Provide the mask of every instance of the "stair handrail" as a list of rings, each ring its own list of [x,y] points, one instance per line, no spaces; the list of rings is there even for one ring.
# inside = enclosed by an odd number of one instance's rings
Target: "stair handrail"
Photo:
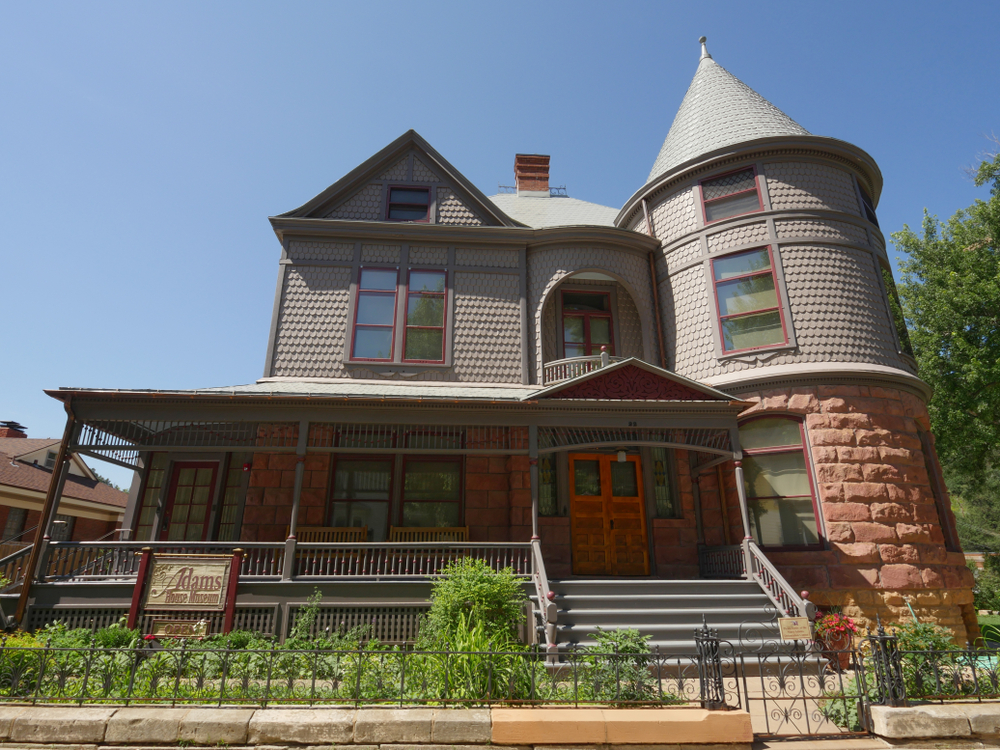
[[[811,622],[816,619],[816,605],[801,597],[771,562],[752,538],[742,540],[749,574],[757,583],[783,616],[808,618]]]
[[[554,594],[550,588],[542,554],[540,541],[539,537],[532,537],[531,542],[533,567],[532,576],[539,602],[539,611],[542,621],[547,650],[556,649],[556,625],[558,617],[558,610],[554,598]]]
[[[26,547],[16,551],[0,560],[0,575],[6,577],[10,582],[3,590],[5,591],[13,588],[23,582],[24,576],[24,564],[31,551],[32,544],[28,544]]]

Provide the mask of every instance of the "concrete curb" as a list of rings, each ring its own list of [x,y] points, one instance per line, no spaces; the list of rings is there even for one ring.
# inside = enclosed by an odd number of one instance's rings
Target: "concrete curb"
[[[1000,703],[952,703],[944,705],[935,704],[905,707],[871,706],[873,730],[877,735],[893,740],[984,737],[1000,739]]]
[[[112,746],[167,746],[176,744],[250,746],[263,750],[292,747],[334,750],[482,750],[487,745],[501,745],[507,750],[522,750],[551,746],[569,750],[569,746],[622,750],[696,748],[704,750],[749,750],[752,737],[749,714],[744,711],[712,712],[696,708],[616,709],[596,708],[370,708],[220,708],[143,706],[119,708],[107,707],[0,706],[0,743],[76,750]]]

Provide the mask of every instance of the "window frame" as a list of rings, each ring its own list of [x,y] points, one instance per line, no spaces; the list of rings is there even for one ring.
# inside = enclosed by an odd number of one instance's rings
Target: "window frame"
[[[449,293],[448,280],[448,269],[416,267],[409,266],[406,273],[406,288],[403,311],[403,337],[401,357],[402,362],[413,363],[444,364],[446,360],[448,320],[448,299]],[[410,326],[407,320],[411,293],[410,279],[414,271],[426,273],[442,273],[444,277],[444,289],[440,292],[421,292],[412,293],[421,296],[439,297],[442,301],[443,316],[440,328],[442,340],[441,355],[439,359],[407,359],[406,354],[406,344],[410,328],[437,330],[437,326]]]
[[[609,327],[610,341],[609,345],[602,344],[601,346],[609,346],[608,356],[615,356],[616,300],[611,290],[595,287],[594,290],[574,288],[559,288],[559,311],[560,353],[562,359],[566,359],[565,321],[566,315],[584,318],[584,347],[592,349],[593,345],[590,341],[590,316],[605,317],[609,320]],[[608,301],[608,312],[565,311],[564,297],[566,293],[575,294],[587,294],[600,295],[606,297]],[[600,356],[600,350],[596,353],[585,354],[581,356]]]
[[[425,185],[410,185],[390,184],[386,186],[385,203],[385,220],[397,223],[430,223],[432,203],[431,188]],[[403,190],[424,191],[427,195],[427,201],[426,205],[413,203],[395,202],[392,201],[392,190]],[[423,219],[400,219],[390,218],[391,211],[394,206],[401,207],[410,207],[423,206],[426,210],[425,215]]]
[[[816,528],[817,543],[812,545],[768,545],[758,542],[761,549],[775,551],[811,551],[826,549],[825,532],[822,521],[822,513],[817,490],[817,484],[814,478],[805,421],[797,416],[781,413],[761,413],[738,422],[738,429],[750,423],[764,419],[780,419],[796,423],[798,427],[801,440],[801,445],[775,446],[753,449],[741,448],[742,456],[767,455],[800,451],[803,457],[804,469],[808,480]],[[747,512],[749,516],[751,502],[756,500],[779,499],[786,497],[796,499],[806,497],[801,495],[791,496],[771,496],[751,498],[746,492]],[[746,491],[746,479],[744,474],[744,487]],[[747,524],[751,523],[748,517]]]
[[[703,178],[698,181],[701,215],[704,226],[764,211],[763,196],[760,181],[760,177],[756,165],[753,164]],[[749,190],[738,191],[719,198],[705,199],[704,184],[716,180],[745,171],[752,171],[754,186],[753,191]],[[758,201],[758,207],[754,209],[716,219],[708,220],[706,205],[720,202],[738,195],[748,194],[755,191]]]
[[[329,480],[329,484],[324,511],[324,519],[328,527],[333,525],[333,504],[339,502],[356,502],[352,499],[338,499],[334,497],[336,485],[336,478],[337,468],[341,461],[361,461],[389,463],[389,483],[388,496],[386,500],[386,526],[385,533],[387,538],[392,521],[394,511],[393,507],[396,488],[396,453],[375,454],[371,453],[343,453],[333,452],[332,457],[332,463]],[[384,502],[379,500],[361,500],[357,502]],[[369,528],[369,533],[374,535],[375,529]],[[339,441],[339,432],[337,437]]]
[[[721,356],[737,355],[747,352],[766,350],[774,348],[783,348],[793,345],[790,336],[785,314],[785,301],[776,267],[773,246],[769,244],[745,249],[709,258],[709,274],[712,285],[712,297],[714,301]],[[771,275],[774,285],[777,306],[731,314],[723,315],[718,292],[718,285],[765,274]],[[774,311],[778,312],[784,340],[759,346],[726,350],[723,320],[759,314]],[[770,269],[750,273],[721,280],[716,280],[715,265],[717,261],[765,249],[768,253]]]
[[[398,500],[398,507],[392,512],[397,521],[397,525],[402,526],[403,522],[403,507],[407,502],[418,503],[439,503],[452,501],[434,500],[415,500],[407,501],[405,495],[405,482],[407,466],[410,462],[445,462],[458,464],[459,470],[458,479],[459,493],[458,500],[454,502],[459,506],[458,526],[464,525],[465,515],[466,494],[465,485],[465,463],[463,455],[446,455],[409,454],[403,453],[401,461]]]
[[[349,349],[350,356],[349,360],[353,362],[394,362],[396,332],[398,320],[399,279],[400,269],[394,266],[367,266],[361,265],[358,270],[353,311]],[[390,327],[384,324],[362,324],[358,322],[358,311],[362,294],[389,294],[388,290],[366,290],[362,288],[361,283],[365,270],[380,271],[392,271],[396,276],[396,282],[393,292],[393,321]],[[355,355],[356,334],[359,328],[390,328],[391,334],[389,357],[385,358],[371,358],[359,357]]]

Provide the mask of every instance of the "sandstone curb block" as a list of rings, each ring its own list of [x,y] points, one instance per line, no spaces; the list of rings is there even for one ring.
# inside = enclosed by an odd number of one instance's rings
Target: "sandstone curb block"
[[[0,706],[0,742],[7,742],[10,738],[14,720],[26,710],[27,706]]]
[[[606,741],[605,719],[602,709],[547,708],[543,709],[522,708],[497,708],[492,710],[492,743],[502,745],[603,745]]]
[[[435,709],[392,709],[370,708],[372,709],[358,709],[354,729],[354,743],[386,744],[429,744],[431,741]]]
[[[216,745],[222,743],[230,745],[242,745],[247,743],[248,725],[255,712],[254,709],[234,708],[191,708],[181,720],[179,740],[201,745]]]
[[[674,708],[664,710],[620,709],[605,712],[606,742],[610,744],[645,744],[734,743],[753,743],[753,735],[750,714],[744,711],[711,711],[699,708]]]
[[[14,718],[9,738],[15,742],[48,743],[100,743],[104,741],[106,727],[109,720],[118,709],[114,708],[75,707],[71,708],[44,707],[34,707],[29,711],[25,711]]]
[[[277,708],[257,710],[249,722],[248,731],[248,742],[252,745],[279,744],[315,745],[323,745],[327,747],[337,744],[351,743],[354,737],[355,709],[286,709]]]
[[[491,718],[489,709],[435,709],[433,717],[431,736],[431,742],[451,745],[458,744],[488,744],[491,740]]]
[[[968,711],[972,706],[950,705],[929,705],[916,707],[902,707],[872,706],[871,711],[873,730],[876,735],[892,739],[970,737],[972,733]]]
[[[968,715],[971,730],[974,735],[989,735],[993,736],[1000,735],[1000,704],[993,704],[983,703],[970,708]]]
[[[175,744],[180,736],[181,719],[192,709],[184,708],[171,708],[129,707],[120,709],[108,720],[104,741],[108,743],[131,744]]]

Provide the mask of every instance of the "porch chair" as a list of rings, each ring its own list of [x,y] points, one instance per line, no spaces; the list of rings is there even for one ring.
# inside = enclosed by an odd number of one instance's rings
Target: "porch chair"
[[[442,527],[438,528],[428,527],[390,527],[388,542],[414,543],[421,542],[468,542],[468,526],[464,527]]]
[[[368,540],[368,526],[358,527],[333,527],[311,526],[301,526],[296,529],[296,541],[307,543],[362,543]],[[286,528],[286,538],[291,529]]]

